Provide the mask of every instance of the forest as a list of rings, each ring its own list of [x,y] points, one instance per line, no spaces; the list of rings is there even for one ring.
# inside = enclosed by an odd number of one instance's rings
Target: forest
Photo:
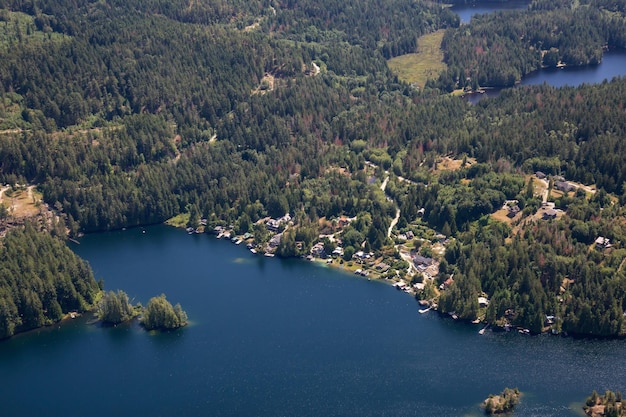
[[[84,233],[159,223],[183,212],[207,220],[209,226],[233,224],[239,232],[254,231],[259,240],[268,237],[257,221],[291,212],[295,225],[280,249],[285,256],[305,254],[318,239],[320,219],[358,217],[349,241],[372,251],[393,251],[393,241],[386,236],[397,206],[400,210],[399,231],[417,223],[450,237],[437,285],[454,276],[454,284],[441,294],[440,311],[455,311],[462,319],[514,324],[540,333],[548,316],[559,317],[559,331],[612,337],[626,332],[623,314],[626,308],[625,248],[626,163],[624,157],[626,79],[620,78],[597,85],[558,88],[539,86],[512,89],[474,106],[446,92],[461,88],[513,84],[533,69],[559,64],[582,65],[599,61],[605,48],[625,47],[624,1],[533,1],[528,10],[485,15],[464,26],[445,4],[399,0],[247,1],[202,0],[98,1],[0,0],[0,181],[4,184],[35,184],[74,239]],[[421,91],[399,80],[388,68],[386,58],[416,51],[419,35],[446,29],[443,45],[448,70]],[[528,185],[528,176],[537,171],[596,187],[594,196],[574,192],[551,199],[567,215],[545,222],[531,221],[542,202]],[[517,200],[526,221],[514,228],[491,217],[508,200]],[[59,308],[53,316],[6,324],[5,335],[60,318]],[[476,161],[443,173],[437,166],[443,155]],[[21,294],[2,286],[7,312],[19,308]],[[590,250],[597,236],[606,236],[613,244],[609,251]],[[60,308],[86,308],[92,297],[82,292],[80,301]],[[391,174],[385,193],[378,185],[385,171]],[[485,311],[476,301],[481,294],[492,300]],[[28,276],[31,272],[17,270],[11,276]],[[3,240],[3,252],[8,248],[9,236]]]
[[[598,64],[602,59],[603,52],[608,49],[622,49],[626,47],[624,12],[624,2],[534,0],[526,11],[502,12],[480,15],[469,23],[446,32],[443,43],[448,70],[431,84],[450,91],[455,88],[504,87],[511,86],[520,81],[523,76],[542,68],[562,65],[577,66]]]
[[[95,279],[89,265],[70,250],[63,241],[39,230],[34,224],[28,224],[23,228],[12,229],[3,239],[0,255],[0,339],[12,336],[17,333],[57,322],[70,312],[82,312],[92,308],[101,289]]]

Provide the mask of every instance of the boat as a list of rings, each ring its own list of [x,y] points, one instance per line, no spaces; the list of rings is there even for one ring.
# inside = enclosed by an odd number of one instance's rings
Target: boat
[[[482,335],[484,334],[486,330],[489,326],[488,325],[486,326],[480,330],[479,329],[479,334]]]
[[[429,311],[433,308],[433,305],[429,306],[428,308],[424,309],[420,309],[419,312],[421,314],[423,314]]]

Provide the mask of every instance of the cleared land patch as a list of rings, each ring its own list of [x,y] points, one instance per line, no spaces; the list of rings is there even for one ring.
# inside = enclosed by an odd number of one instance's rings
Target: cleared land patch
[[[394,74],[397,74],[399,79],[409,83],[413,83],[423,89],[427,80],[437,78],[439,74],[447,68],[446,64],[443,61],[443,52],[441,49],[441,43],[445,30],[440,30],[423,36],[418,39],[418,53],[413,53],[400,56],[388,60],[388,65]]]

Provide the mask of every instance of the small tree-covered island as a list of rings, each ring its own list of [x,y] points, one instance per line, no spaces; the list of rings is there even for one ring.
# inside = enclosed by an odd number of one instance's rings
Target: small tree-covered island
[[[519,402],[522,394],[518,389],[505,388],[501,394],[497,395],[491,395],[483,401],[482,406],[486,414],[491,415],[509,413],[513,411],[515,407]]]
[[[600,395],[595,391],[593,391],[592,396],[588,397],[583,408],[585,414],[591,417],[619,417],[626,416],[626,408],[623,407],[622,396],[620,391],[612,392],[614,391],[607,390],[604,395]]]
[[[463,25],[447,5],[423,1],[311,0],[95,1],[0,0],[0,258],[0,338],[58,321],[66,314],[96,309],[103,322],[117,324],[137,315],[124,293],[103,293],[88,267],[62,243],[88,233],[168,222],[186,227],[189,233],[213,233],[247,245],[254,253],[319,260],[369,278],[386,280],[417,297],[424,307],[458,319],[533,334],[546,332],[618,338],[626,334],[626,117],[626,78],[617,78],[600,84],[558,88],[546,85],[509,89],[474,106],[458,95],[491,87],[512,86],[530,72],[551,67],[598,65],[605,52],[626,47],[626,2],[594,0],[534,0],[526,10],[484,15]],[[179,327],[187,322],[186,314],[163,297],[152,298],[141,314],[146,329]],[[410,82],[397,73],[398,62],[430,62],[437,69],[407,68],[425,74]]]

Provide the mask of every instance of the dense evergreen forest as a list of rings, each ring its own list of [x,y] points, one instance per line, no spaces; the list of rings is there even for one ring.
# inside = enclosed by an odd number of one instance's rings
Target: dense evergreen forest
[[[100,289],[89,266],[69,249],[63,241],[37,229],[33,224],[27,224],[25,228],[13,229],[2,240],[0,251],[0,339],[9,337],[16,333],[54,323],[70,312],[81,312],[91,308]]]
[[[486,15],[463,26],[446,5],[427,2],[364,0],[269,0],[247,1],[203,0],[96,1],[0,0],[0,182],[37,184],[45,200],[63,219],[71,235],[162,222],[180,213],[208,219],[209,226],[233,224],[238,233],[253,232],[259,240],[268,234],[258,220],[290,213],[295,220],[279,250],[284,255],[306,254],[320,234],[320,218],[357,217],[344,234],[353,247],[394,252],[387,230],[398,206],[400,213],[398,231],[419,223],[450,238],[436,284],[454,276],[454,283],[441,294],[440,309],[470,320],[481,317],[492,323],[509,323],[542,332],[547,316],[559,317],[558,328],[573,333],[613,336],[625,334],[626,282],[623,265],[626,217],[625,79],[618,79],[598,85],[559,89],[543,86],[513,89],[475,106],[444,92],[468,86],[510,85],[540,66],[579,65],[600,61],[604,48],[625,47],[625,1],[534,1],[528,10]],[[418,36],[445,28],[444,45],[448,70],[421,91],[397,79],[387,67],[386,58],[416,51]],[[534,193],[528,175],[536,171],[597,187],[595,195],[579,192],[552,196],[555,206],[567,215],[547,221],[534,220],[542,198]],[[517,200],[524,218],[513,227],[489,217],[508,200]],[[436,165],[446,155],[473,160],[459,169],[441,172]],[[609,238],[613,247],[604,251],[592,248],[598,235]],[[384,193],[378,186],[385,170],[392,176]],[[486,310],[475,301],[481,294],[492,300]],[[16,328],[46,323],[43,319]],[[19,294],[10,291],[14,305]]]
[[[511,86],[520,81],[521,77],[543,67],[555,67],[559,65],[579,66],[600,63],[604,50],[616,48],[621,49],[626,47],[626,23],[623,17],[625,9],[624,2],[585,0],[581,1],[567,0],[534,0],[527,11],[507,11],[477,16],[468,24],[446,32],[443,43],[448,70],[433,84],[450,91],[455,88],[471,87],[475,89],[480,86],[502,87]]]

